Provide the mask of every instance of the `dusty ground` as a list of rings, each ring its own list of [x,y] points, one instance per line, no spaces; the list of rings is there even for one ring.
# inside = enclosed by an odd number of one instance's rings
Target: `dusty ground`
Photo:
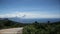
[[[0,30],[0,34],[22,34],[23,27],[22,29],[22,27],[20,28],[16,28],[4,29]]]

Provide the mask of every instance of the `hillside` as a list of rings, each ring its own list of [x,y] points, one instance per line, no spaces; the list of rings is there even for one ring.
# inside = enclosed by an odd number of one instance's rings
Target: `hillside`
[[[17,22],[10,20],[6,18],[7,19],[0,19],[0,29],[1,29],[14,28],[23,27],[23,34],[60,34],[60,21],[56,22],[52,22],[52,23],[49,21],[46,22],[48,23],[41,23],[36,21],[32,23],[23,23],[25,24]]]
[[[51,23],[48,21],[48,23],[40,23],[36,22],[27,26],[25,26],[23,30],[23,34],[60,34],[60,20],[59,22],[55,22]]]
[[[11,28],[18,27],[22,27],[25,26],[21,23],[9,20],[8,18],[3,18],[5,19],[0,19],[0,29]]]

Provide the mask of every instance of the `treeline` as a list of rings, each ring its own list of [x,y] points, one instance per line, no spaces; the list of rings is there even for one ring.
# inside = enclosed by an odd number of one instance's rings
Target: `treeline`
[[[22,23],[21,23],[9,20],[10,19],[6,18],[4,19],[0,19],[0,29],[11,28],[17,27],[21,27],[26,26]]]
[[[23,32],[23,34],[60,34],[60,21],[58,22],[49,23],[51,22],[49,21],[46,23],[38,23],[36,20],[35,22],[29,25],[24,27]]]

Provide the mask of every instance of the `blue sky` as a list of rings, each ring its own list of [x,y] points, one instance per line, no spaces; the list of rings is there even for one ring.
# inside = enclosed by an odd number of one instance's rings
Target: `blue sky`
[[[11,17],[14,16],[12,17],[17,17],[15,16],[19,17],[23,17],[25,15],[26,18],[30,17],[28,18],[30,18],[34,17],[32,18],[43,18],[41,17],[46,18],[59,18],[60,17],[59,13],[60,15],[60,0],[0,0],[0,17],[8,17],[6,16],[10,17],[9,15],[13,15]],[[16,16],[16,14],[17,14],[17,15]]]

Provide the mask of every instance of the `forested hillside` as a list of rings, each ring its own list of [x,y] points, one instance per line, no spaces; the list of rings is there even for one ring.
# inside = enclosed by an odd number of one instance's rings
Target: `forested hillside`
[[[4,19],[0,19],[0,29],[9,28],[19,27],[23,27],[24,25],[24,24],[12,21],[6,18]]]

